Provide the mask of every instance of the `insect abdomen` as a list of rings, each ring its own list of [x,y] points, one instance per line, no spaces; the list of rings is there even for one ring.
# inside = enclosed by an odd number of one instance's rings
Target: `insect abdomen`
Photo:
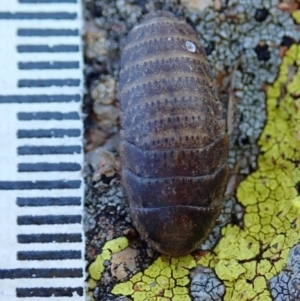
[[[228,177],[228,168],[226,162],[228,154],[228,139],[225,129],[225,121],[222,117],[220,104],[218,100],[209,65],[205,57],[204,51],[193,29],[184,22],[176,19],[170,12],[156,12],[145,17],[143,21],[130,32],[121,58],[120,95],[122,112],[121,121],[121,134],[122,140],[121,149],[123,186],[130,205],[133,222],[143,237],[156,249],[163,253],[175,256],[186,254],[193,250],[208,235],[220,212],[221,203]]]

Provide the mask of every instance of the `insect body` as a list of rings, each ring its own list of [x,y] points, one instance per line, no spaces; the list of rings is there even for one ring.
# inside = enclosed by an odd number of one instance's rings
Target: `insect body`
[[[225,128],[225,121],[222,117],[221,107],[213,81],[210,67],[195,32],[186,22],[177,20],[172,13],[159,11],[146,16],[140,24],[133,28],[129,34],[121,57],[120,96],[122,113],[121,118],[121,158],[123,166],[122,175],[123,184],[130,207],[133,222],[140,233],[153,247],[162,253],[174,256],[184,255],[192,251],[207,237],[220,213],[221,203],[228,177],[228,168],[226,162],[228,154],[228,139]]]

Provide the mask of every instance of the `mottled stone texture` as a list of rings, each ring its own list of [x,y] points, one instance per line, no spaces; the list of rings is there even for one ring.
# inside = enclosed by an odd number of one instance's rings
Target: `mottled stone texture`
[[[217,98],[217,91],[214,84],[210,68],[201,45],[194,30],[184,21],[177,20],[170,12],[155,12],[147,15],[140,24],[134,27],[129,34],[121,58],[120,88],[122,139],[121,152],[123,185],[130,205],[133,222],[140,233],[154,248],[165,254],[176,256],[187,254],[197,247],[199,243],[205,239],[211,230],[221,210],[221,203],[228,177],[228,168],[226,162],[228,154],[228,139],[225,128],[225,121],[222,116],[220,103]]]

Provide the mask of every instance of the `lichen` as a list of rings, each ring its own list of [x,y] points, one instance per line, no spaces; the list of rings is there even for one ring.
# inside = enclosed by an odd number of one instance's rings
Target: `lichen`
[[[191,296],[193,297],[193,301],[201,301],[205,300],[210,301],[218,301],[222,300],[222,298],[225,292],[224,286],[221,282],[216,276],[213,270],[209,268],[204,268],[198,265],[191,273],[191,277],[192,279],[190,287]]]
[[[209,253],[197,262],[202,265],[213,268],[220,279],[224,282],[226,289],[224,300],[272,300],[267,284],[268,280],[278,274],[286,264],[288,254],[290,250],[300,239],[299,207],[299,193],[296,188],[300,180],[299,162],[300,158],[300,142],[297,136],[300,126],[300,91],[294,88],[300,86],[300,45],[295,44],[287,52],[282,62],[278,78],[267,90],[267,122],[259,140],[261,153],[258,157],[258,169],[247,177],[239,186],[237,192],[238,201],[245,207],[244,225],[243,229],[233,225],[228,225],[222,229],[222,238],[212,253]]]
[[[179,301],[187,301],[191,300],[187,286],[190,282],[189,273],[190,275],[190,270],[196,266],[196,260],[190,255],[177,258],[173,258],[162,255],[156,260],[143,272],[139,272],[126,282],[118,284],[113,288],[112,293],[118,295],[131,296],[134,301],[162,301],[166,300]]]
[[[88,269],[90,278],[93,280],[98,280],[100,279],[105,267],[104,266],[104,261],[109,260],[110,260],[112,255],[124,249],[128,246],[128,240],[124,237],[120,237],[118,238],[117,238],[107,242],[104,246],[101,253],[96,258],[94,262],[92,262]],[[92,280],[92,285],[93,287],[94,283]]]
[[[287,300],[295,301],[300,299],[300,257],[300,244],[297,244],[290,252],[286,267],[275,277],[269,280],[269,286],[272,296],[276,300],[280,301]]]

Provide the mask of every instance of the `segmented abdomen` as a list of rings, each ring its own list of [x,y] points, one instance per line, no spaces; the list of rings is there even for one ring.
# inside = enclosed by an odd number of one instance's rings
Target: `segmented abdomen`
[[[164,253],[177,256],[189,252],[208,234],[220,212],[220,203],[223,196],[228,174],[226,162],[228,153],[228,138],[225,131],[225,121],[222,117],[221,109],[210,68],[201,45],[193,29],[183,21],[178,20],[171,14],[164,11],[147,15],[142,23],[133,28],[129,34],[121,57],[120,96],[122,113],[121,118],[121,135],[122,139],[121,150],[123,185],[130,205],[133,222],[140,232],[155,248]],[[182,237],[190,233],[190,237]]]

